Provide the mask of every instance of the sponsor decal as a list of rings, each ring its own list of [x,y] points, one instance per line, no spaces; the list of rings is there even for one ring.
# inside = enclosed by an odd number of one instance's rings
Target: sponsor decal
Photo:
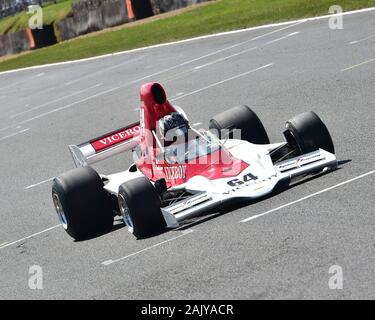
[[[163,167],[165,178],[168,180],[185,179],[186,177],[186,165],[182,165],[184,166],[173,166]]]
[[[278,168],[281,169],[285,169],[289,167],[294,166],[296,163],[296,161],[294,161],[287,163],[279,166]]]
[[[140,126],[139,125],[131,128],[125,129],[121,131],[112,134],[108,136],[102,138],[96,141],[90,142],[93,147],[97,152],[119,143],[133,138],[133,137],[138,135],[140,130]]]
[[[309,163],[323,159],[321,154],[319,152],[318,154],[314,154],[309,156],[305,156],[289,162],[278,166],[279,170],[285,171],[288,169],[290,169],[296,166],[298,167],[303,165]]]
[[[210,199],[210,196],[206,193],[193,197],[175,205],[170,208],[167,209],[173,214],[180,212],[196,205]]]
[[[321,158],[321,154],[319,153],[317,154],[305,157],[299,158],[296,162],[296,164],[300,164],[302,162],[306,162],[312,160],[316,160],[314,159],[319,160],[316,158]]]

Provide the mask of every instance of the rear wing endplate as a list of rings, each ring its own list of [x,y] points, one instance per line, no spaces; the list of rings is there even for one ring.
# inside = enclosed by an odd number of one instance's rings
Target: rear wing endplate
[[[76,145],[69,145],[69,149],[73,158],[76,167],[87,166],[123,152],[131,150],[138,144],[140,131],[140,123],[136,122],[128,126],[98,137],[87,142]]]

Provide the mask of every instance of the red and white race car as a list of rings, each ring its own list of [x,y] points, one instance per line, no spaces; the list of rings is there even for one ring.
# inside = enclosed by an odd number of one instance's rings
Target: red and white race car
[[[85,239],[112,229],[115,215],[121,215],[129,230],[136,238],[144,238],[161,232],[167,228],[178,228],[182,223],[234,199],[257,199],[289,185],[293,178],[336,168],[337,162],[331,137],[325,125],[315,113],[309,112],[301,114],[286,122],[285,142],[270,144],[268,136],[261,122],[254,112],[247,106],[237,106],[217,115],[210,120],[209,130],[199,129],[190,123],[183,110],[170,104],[161,85],[157,83],[148,83],[141,87],[140,121],[133,124],[78,145],[69,146],[76,168],[54,179],[52,190],[52,197],[60,221],[69,235],[76,239]],[[89,165],[130,149],[133,153],[134,162],[127,170],[109,175],[100,175]]]

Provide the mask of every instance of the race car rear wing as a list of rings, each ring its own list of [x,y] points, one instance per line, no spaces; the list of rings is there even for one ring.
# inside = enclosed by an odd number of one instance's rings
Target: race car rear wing
[[[69,149],[72,155],[76,167],[80,167],[89,165],[100,161],[125,151],[131,150],[138,144],[140,129],[140,123],[137,122],[130,125],[93,139],[87,142],[76,145],[69,145]]]

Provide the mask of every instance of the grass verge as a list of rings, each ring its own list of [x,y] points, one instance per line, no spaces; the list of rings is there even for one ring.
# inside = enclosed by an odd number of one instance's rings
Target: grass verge
[[[59,21],[63,19],[67,16],[72,12],[72,2],[75,0],[65,0],[56,4],[51,4],[43,7],[43,24],[52,24]],[[12,16],[5,17],[0,20],[0,35],[10,33],[16,32],[24,29],[28,27],[28,22],[31,15],[28,15],[26,11],[20,12]]]
[[[339,4],[346,11],[375,6],[375,0],[217,0],[208,5],[201,6],[174,16],[166,17],[162,19],[149,20],[144,23],[129,24],[122,27],[81,37],[45,48],[37,50],[0,62],[0,71],[51,63],[86,58],[141,47],[224,31],[289,20],[327,14],[330,6]]]

